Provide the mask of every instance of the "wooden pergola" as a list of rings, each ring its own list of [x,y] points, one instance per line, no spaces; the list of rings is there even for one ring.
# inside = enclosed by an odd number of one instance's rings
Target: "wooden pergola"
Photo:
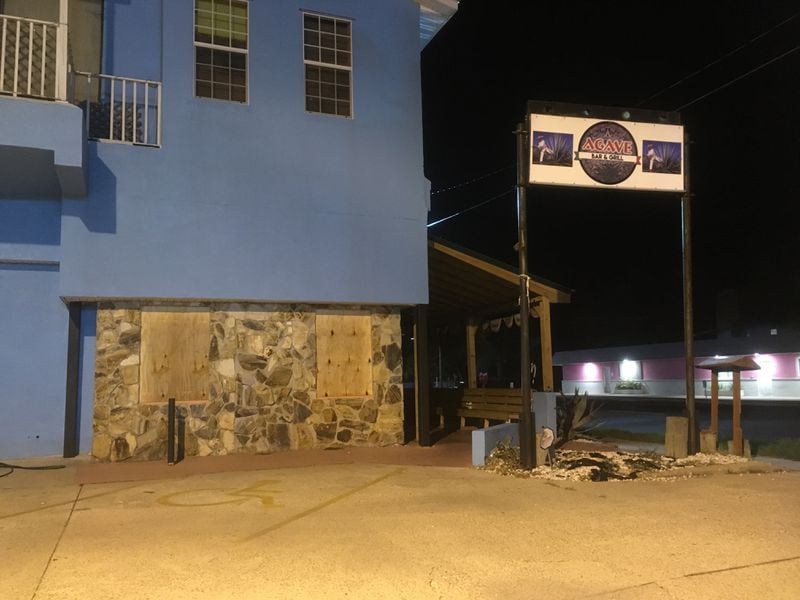
[[[741,371],[759,370],[760,367],[751,356],[740,356],[708,359],[697,364],[698,368],[711,370],[711,419],[710,430],[714,435],[718,435],[719,387],[719,372],[732,372],[732,427],[733,453],[740,456],[744,455],[744,440],[741,425]]]
[[[459,321],[463,323],[466,338],[467,362],[467,388],[477,388],[476,335],[481,321],[503,315],[519,314],[519,301],[520,277],[515,268],[440,239],[431,238],[428,243],[429,303],[426,307],[417,307],[416,331],[417,345],[417,386],[419,434],[420,444],[425,445],[424,431],[430,412],[430,382],[427,352],[427,340],[419,339],[423,322],[427,331],[428,314],[435,320]],[[553,376],[551,322],[551,303],[569,303],[571,291],[562,286],[535,276],[529,276],[528,288],[531,299],[531,316],[539,321],[542,383],[545,391],[553,391]]]

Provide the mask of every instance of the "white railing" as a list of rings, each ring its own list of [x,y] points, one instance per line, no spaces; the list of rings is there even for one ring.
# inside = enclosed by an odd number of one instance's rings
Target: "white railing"
[[[0,14],[0,94],[66,101],[67,59],[67,26],[58,23],[18,17]]]
[[[161,147],[161,108],[162,82],[81,72],[74,72],[75,79],[73,93],[84,108],[88,138],[97,140],[157,147]]]

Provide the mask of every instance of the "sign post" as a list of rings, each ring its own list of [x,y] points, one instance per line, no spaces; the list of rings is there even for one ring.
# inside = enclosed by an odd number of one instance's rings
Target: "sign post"
[[[686,376],[686,407],[688,415],[688,454],[696,454],[699,450],[699,433],[696,418],[694,379],[693,313],[693,287],[691,219],[691,198],[689,176],[689,165],[688,158],[690,141],[687,134],[684,141],[684,176],[685,180],[684,193],[681,198],[682,220],[683,295],[684,317],[684,331],[686,362],[685,368]]]
[[[529,140],[528,177],[526,181],[528,185],[548,185],[675,193],[681,196],[682,228],[684,334],[686,351],[686,408],[689,424],[689,453],[697,452],[697,430],[694,388],[694,367],[691,234],[691,195],[689,191],[688,144],[679,113],[549,102],[530,101],[527,113]],[[525,202],[524,188],[518,194],[518,202]],[[520,266],[522,271],[522,248],[520,248]],[[523,364],[523,382],[526,377]]]
[[[520,363],[522,406],[520,425],[520,459],[522,468],[530,469],[536,466],[534,446],[535,434],[533,427],[531,404],[530,324],[530,302],[528,282],[527,253],[527,207],[526,190],[528,182],[526,173],[529,162],[528,143],[529,117],[526,117],[526,124],[519,123],[516,133],[517,143],[517,204],[518,226],[518,245],[520,280]]]

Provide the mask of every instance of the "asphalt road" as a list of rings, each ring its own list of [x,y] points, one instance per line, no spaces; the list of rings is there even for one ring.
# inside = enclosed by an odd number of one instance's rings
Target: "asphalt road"
[[[665,429],[665,417],[684,414],[681,403],[654,403],[650,408],[640,403],[601,402],[603,408],[599,410],[592,426],[621,429],[636,432],[654,432],[663,433]],[[746,404],[742,410],[742,428],[746,438],[761,441],[768,441],[784,438],[800,438],[800,405],[769,406]],[[724,404],[720,407],[719,418],[720,438],[731,438],[731,406]],[[710,424],[710,412],[707,405],[700,404],[697,411],[699,428],[707,428]]]

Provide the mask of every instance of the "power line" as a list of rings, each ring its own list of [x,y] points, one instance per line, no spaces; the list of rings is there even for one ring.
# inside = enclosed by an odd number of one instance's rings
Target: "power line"
[[[440,224],[446,221],[464,214],[485,205],[510,193],[515,191],[514,186],[488,199],[459,211],[448,216],[437,220],[428,224],[427,227],[430,228]]]
[[[729,86],[754,73],[779,60],[800,49],[800,44],[791,49],[750,70],[743,74],[708,92],[693,100],[674,109],[676,112],[684,109]]]
[[[487,173],[448,187],[430,191],[430,195],[432,196],[470,185],[476,182],[487,178],[496,174],[507,170],[517,165],[515,163],[511,163],[511,164]]]
[[[687,75],[641,101],[635,105],[637,107],[692,78],[756,42],[776,29],[791,21],[800,15],[799,11],[766,31],[756,36],[725,54],[702,67]]]

